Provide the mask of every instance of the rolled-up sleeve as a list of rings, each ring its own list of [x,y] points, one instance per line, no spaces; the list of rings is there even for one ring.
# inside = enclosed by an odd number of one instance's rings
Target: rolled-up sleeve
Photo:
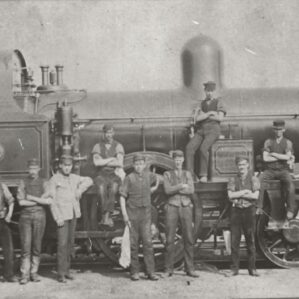
[[[78,188],[81,194],[85,192],[89,187],[93,185],[93,182],[91,178],[89,177],[87,177],[79,176]]]
[[[270,150],[271,142],[268,138],[264,143],[263,151],[270,152]]]
[[[121,186],[120,187],[119,192],[122,197],[126,198],[128,197],[129,187],[130,181],[128,176],[126,176]]]
[[[293,149],[293,145],[291,141],[287,139],[286,142],[287,146],[286,147],[286,153],[291,152],[293,154],[294,153]]]
[[[217,111],[222,111],[224,114],[225,116],[227,112],[226,111],[225,107],[221,98],[218,98],[217,109]]]
[[[13,196],[9,190],[6,184],[2,183],[2,187],[4,195],[7,205],[10,205],[14,203],[14,201],[15,201]]]
[[[24,181],[22,180],[21,180],[17,190],[17,199],[19,203],[20,201],[25,199],[26,198],[25,185]]]
[[[228,185],[227,186],[227,190],[230,191],[234,192],[235,190],[235,179],[233,178],[229,178]]]
[[[171,195],[177,193],[181,190],[181,186],[177,185],[172,185],[171,182],[170,178],[170,174],[169,172],[165,172],[163,176],[164,176],[164,180],[163,184],[164,186],[164,190],[167,195]]]
[[[260,190],[260,182],[258,178],[254,176],[252,178],[252,191],[254,192]]]
[[[45,191],[51,196],[53,200],[51,206],[50,204],[50,209],[53,217],[55,221],[59,221],[64,220],[62,215],[59,210],[58,205],[58,200],[56,194],[56,185],[55,174],[49,181],[49,182],[47,185],[47,189],[49,190]]]

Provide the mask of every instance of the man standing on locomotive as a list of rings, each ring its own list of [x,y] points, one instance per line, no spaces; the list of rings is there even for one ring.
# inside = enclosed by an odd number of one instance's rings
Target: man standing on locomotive
[[[103,127],[103,131],[104,135],[102,140],[94,146],[92,152],[93,158],[93,162],[97,169],[97,174],[94,180],[94,182],[97,188],[97,192],[101,199],[102,219],[102,224],[108,226],[113,227],[114,224],[111,216],[114,210],[116,195],[118,191],[121,180],[120,176],[123,172],[124,149],[122,145],[118,142],[114,140],[114,130],[113,126],[109,124],[105,124]]]
[[[274,120],[273,123],[274,138],[270,138],[265,141],[263,151],[263,160],[265,165],[265,169],[260,178],[261,182],[261,193],[259,205],[262,209],[263,202],[264,190],[264,180],[274,180],[272,179],[280,180],[282,188],[282,192],[286,201],[287,205],[287,219],[289,220],[293,218],[296,207],[295,200],[295,188],[290,173],[288,163],[293,157],[293,147],[292,142],[288,139],[284,137],[285,127],[285,120]]]
[[[182,226],[184,250],[185,270],[188,276],[195,277],[199,277],[194,270],[194,247],[193,249],[194,244],[192,220],[193,216],[193,205],[191,199],[191,197],[194,192],[193,178],[190,172],[182,169],[184,158],[184,153],[180,150],[173,151],[173,157],[175,165],[175,169],[164,173],[164,188],[165,192],[169,197],[166,206],[166,254],[165,269],[168,276],[173,276],[174,257],[175,251],[174,242],[179,220]]]
[[[59,164],[59,171],[49,180],[49,191],[53,200],[51,207],[51,211],[54,219],[57,225],[57,264],[58,282],[65,283],[67,279],[72,280],[74,279],[70,272],[70,263],[73,247],[76,224],[76,220],[81,216],[80,205],[79,201],[82,195],[93,183],[92,179],[88,177],[84,177],[71,173],[73,164],[73,160],[72,156],[62,155]]]
[[[214,142],[216,141],[220,134],[220,123],[226,113],[225,109],[220,98],[214,98],[214,92],[216,88],[216,82],[209,81],[204,84],[204,88],[206,95],[206,97],[195,110],[193,118],[195,126],[195,134],[192,134],[191,139],[186,147],[186,163],[187,168],[193,175],[196,179],[194,172],[194,156],[199,147],[200,153],[200,167],[199,176],[201,182],[207,182],[208,165],[209,155],[209,151]]]
[[[139,249],[139,238],[142,238],[144,260],[148,279],[155,281],[159,278],[154,274],[155,266],[151,233],[151,194],[159,187],[159,180],[156,175],[146,170],[146,165],[145,156],[141,154],[136,154],[133,158],[133,163],[134,171],[125,177],[124,181],[120,189],[120,204],[125,224],[129,226],[130,230],[131,265],[131,280],[135,281],[139,280],[139,259],[138,255]]]
[[[28,161],[28,167],[29,175],[26,179],[21,181],[18,190],[17,196],[18,202],[21,207],[21,212],[19,222],[19,227],[21,243],[21,265],[20,269],[21,273],[21,278],[20,283],[25,284],[29,281],[29,277],[33,282],[39,282],[40,278],[37,276],[40,260],[41,246],[46,224],[46,212],[44,206],[52,204],[52,199],[45,194],[46,186],[46,181],[39,176],[40,167],[37,159],[32,159]]]
[[[232,275],[238,275],[239,269],[239,249],[242,229],[244,234],[247,246],[248,254],[248,267],[249,275],[254,276],[259,276],[256,270],[255,228],[256,222],[256,206],[259,196],[260,183],[258,178],[252,175],[252,174],[249,170],[249,162],[248,157],[239,156],[235,159],[238,170],[238,173],[235,177],[230,179],[228,185],[228,197],[232,204],[230,224],[231,226],[231,236],[232,258]]]
[[[17,282],[18,280],[14,275],[14,251],[11,230],[9,226],[11,219],[14,207],[14,198],[10,192],[6,184],[0,182],[0,239],[2,247],[3,255],[4,259],[3,276],[6,282]]]

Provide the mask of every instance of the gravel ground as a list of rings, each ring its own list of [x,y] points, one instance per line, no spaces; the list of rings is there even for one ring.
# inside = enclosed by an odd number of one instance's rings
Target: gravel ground
[[[94,269],[74,270],[75,280],[63,284],[56,282],[54,270],[47,268],[41,269],[41,275],[42,281],[38,283],[31,282],[24,286],[22,286],[17,283],[0,283],[0,299],[61,299],[118,298],[122,299],[129,298],[135,299],[146,298],[153,298],[157,299],[162,298],[172,299],[179,298],[202,298],[200,299],[219,298],[299,298],[299,270],[294,269],[290,270],[282,269],[259,269],[260,277],[252,277],[248,275],[247,270],[241,270],[239,276],[233,277],[227,277],[230,271],[226,270],[222,270],[217,273],[198,271],[200,277],[195,279],[187,277],[182,271],[177,271],[173,277],[165,277],[163,273],[157,273],[162,278],[156,282],[149,281],[145,279],[135,282],[131,281],[127,272],[115,269],[109,269],[102,267],[92,268]]]

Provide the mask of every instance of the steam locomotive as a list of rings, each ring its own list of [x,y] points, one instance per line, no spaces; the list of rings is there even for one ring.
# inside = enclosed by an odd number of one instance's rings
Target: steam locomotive
[[[222,123],[222,137],[213,146],[210,153],[209,183],[195,183],[194,207],[194,231],[196,238],[196,255],[201,256],[206,249],[214,253],[212,259],[218,259],[225,256],[229,247],[224,237],[229,229],[229,205],[226,191],[227,179],[236,173],[234,158],[239,153],[248,155],[252,168],[259,169],[255,158],[261,151],[264,141],[271,133],[271,124],[273,119],[280,118],[286,120],[287,136],[293,141],[296,155],[299,148],[298,114],[299,110],[299,89],[283,88],[261,89],[227,89],[223,84],[222,51],[218,43],[208,37],[200,35],[187,42],[182,50],[181,58],[183,84],[179,90],[106,93],[69,89],[63,82],[63,66],[59,65],[55,66],[55,71],[49,71],[49,66],[41,66],[42,76],[42,86],[35,87],[32,75],[21,52],[17,50],[0,52],[0,175],[15,194],[20,179],[26,176],[26,161],[33,157],[39,158],[42,176],[48,178],[56,169],[59,156],[63,153],[68,153],[74,156],[74,172],[93,177],[95,172],[90,152],[93,146],[100,139],[103,123],[113,123],[116,131],[116,139],[123,144],[126,152],[124,166],[126,173],[132,171],[132,155],[137,152],[143,152],[151,170],[159,174],[173,167],[173,162],[169,154],[173,149],[184,149],[188,141],[192,110],[203,97],[202,83],[210,80],[215,81],[228,111],[226,118]],[[267,226],[270,216],[280,223],[285,219],[285,208],[282,204],[279,182],[269,180],[263,209],[265,213],[258,218],[257,235],[260,253],[280,267],[299,267],[299,234],[297,222],[287,228],[280,227],[276,230],[269,230]],[[117,262],[120,254],[120,244],[124,226],[118,203],[113,215],[114,228],[110,231],[100,225],[101,206],[93,188],[86,192],[81,200],[82,215],[76,234],[76,240],[90,240],[93,250],[102,251],[112,261]],[[167,199],[161,186],[152,196],[153,208],[159,233],[153,240],[157,267],[162,267],[164,259],[165,232],[164,227],[164,206]],[[179,264],[183,257],[183,248],[180,228],[176,236],[175,262]],[[49,217],[44,243],[55,244],[55,230]],[[13,219],[17,220],[18,214],[17,208]]]

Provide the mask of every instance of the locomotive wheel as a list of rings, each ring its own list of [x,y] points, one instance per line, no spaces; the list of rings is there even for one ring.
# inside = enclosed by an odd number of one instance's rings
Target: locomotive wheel
[[[152,213],[157,220],[158,234],[153,239],[153,244],[156,269],[161,270],[164,268],[164,256],[166,239],[165,230],[165,205],[168,199],[164,193],[162,185],[161,184],[159,188],[152,196]],[[113,221],[119,225],[116,229],[122,231],[118,236],[105,239],[99,239],[95,240],[107,257],[114,262],[117,263],[120,256],[121,244],[121,240],[124,227],[119,205],[118,203],[116,210],[117,218]],[[147,162],[155,171],[158,175],[162,175],[165,170],[173,169],[173,160],[168,155],[154,152],[141,152],[146,156]],[[183,244],[181,228],[179,227],[177,231],[175,242],[175,265],[180,266],[183,256]],[[124,162],[124,168],[127,173],[132,172],[133,157],[135,153],[126,155]],[[139,254],[141,259],[143,258],[142,249]],[[196,208],[193,210],[197,211],[200,210]],[[195,221],[196,225],[199,221]]]
[[[260,248],[263,253],[270,261],[279,266],[285,268],[290,268],[299,267],[299,243],[296,243],[296,238],[291,238],[291,236],[297,233],[298,228],[296,223],[292,223],[294,220],[290,221],[290,228],[286,230],[282,229],[273,230],[267,229],[269,217],[263,214],[264,215],[260,215],[257,224],[257,233],[258,243]]]

